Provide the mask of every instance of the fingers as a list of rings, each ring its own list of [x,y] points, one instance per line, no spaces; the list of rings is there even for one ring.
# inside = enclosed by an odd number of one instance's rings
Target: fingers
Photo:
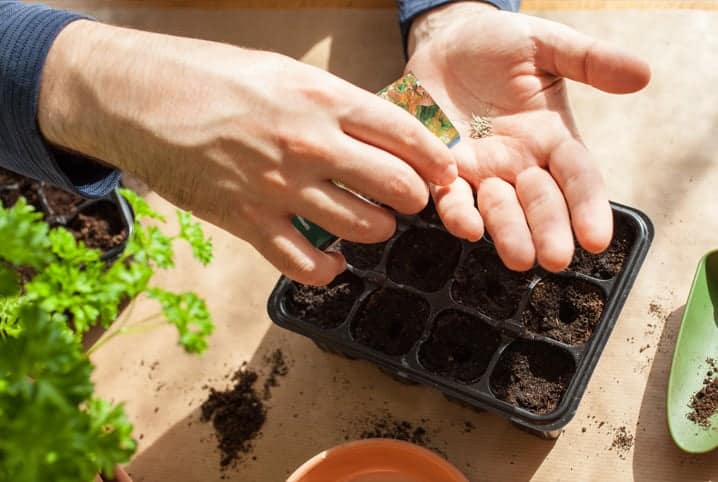
[[[329,179],[337,179],[351,188],[373,200],[392,207],[403,214],[413,214],[418,212],[426,206],[429,194],[427,185],[417,173],[408,165],[393,155],[374,147],[345,136],[346,141],[337,147],[336,156],[339,161],[327,167]]]
[[[513,186],[507,182],[498,178],[491,178],[483,180],[478,188],[477,197],[478,207],[500,257],[508,268],[517,271],[525,271],[533,267],[535,259],[535,252],[529,228],[527,222]]]
[[[339,274],[346,269],[346,262],[340,253],[323,252],[316,248],[301,234],[294,228],[289,217],[273,216],[266,216],[262,224],[258,226],[249,240],[264,257],[286,276],[300,283],[319,286],[328,284]]]
[[[531,24],[535,44],[537,48],[535,60],[537,67],[548,72],[590,85],[607,92],[616,94],[635,92],[646,86],[650,79],[650,68],[645,61],[617,47],[582,34],[564,25],[558,23],[532,17]]]
[[[296,209],[296,213],[320,226],[327,231],[341,238],[362,243],[376,243],[387,240],[394,232],[396,228],[396,219],[389,211],[365,201],[353,194],[336,186],[330,182],[324,181],[323,183],[302,189],[300,193],[300,199]]]
[[[438,185],[447,185],[454,181],[458,174],[457,166],[448,148],[419,121],[401,108],[358,88],[351,88],[353,99],[352,107],[340,116],[340,127],[350,136],[389,152],[410,164],[423,179]]]
[[[431,193],[438,213],[446,229],[455,236],[472,241],[477,241],[483,236],[484,230],[483,221],[475,205],[472,187],[462,178],[457,178],[450,186],[430,186]]]
[[[607,248],[611,240],[613,227],[612,213],[601,174],[584,145],[575,139],[567,139],[554,149],[550,156],[549,163],[549,169],[552,175],[562,190],[570,212],[574,230],[579,243],[588,251],[594,253],[600,252]]]
[[[545,269],[556,272],[561,271],[569,265],[573,254],[573,239],[568,211],[562,194],[554,180],[548,172],[538,167],[534,167],[524,171],[518,176],[516,184],[516,191],[531,231],[538,262]]]

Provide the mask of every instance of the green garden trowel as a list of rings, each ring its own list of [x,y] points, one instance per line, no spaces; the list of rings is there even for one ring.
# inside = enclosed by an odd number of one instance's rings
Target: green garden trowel
[[[689,453],[705,453],[718,447],[718,413],[709,418],[707,428],[689,420],[688,415],[691,410],[689,404],[694,394],[701,389],[706,375],[710,370],[707,359],[712,358],[718,361],[718,250],[706,254],[699,263],[683,316],[681,326],[676,343],[669,380],[667,398],[667,417],[670,434],[678,447]]]

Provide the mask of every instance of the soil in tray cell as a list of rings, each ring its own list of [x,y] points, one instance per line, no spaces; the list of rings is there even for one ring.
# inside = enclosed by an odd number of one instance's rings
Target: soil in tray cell
[[[334,251],[338,251],[344,256],[348,264],[356,268],[364,270],[375,268],[380,262],[387,243],[364,244],[351,242],[344,240],[340,240],[329,250]]]
[[[429,199],[427,206],[417,215],[424,221],[436,225],[441,226],[443,225],[432,199]]]
[[[75,213],[78,207],[85,199],[77,195],[53,186],[45,185],[43,190],[49,210],[52,215],[68,217]]]
[[[498,349],[501,341],[500,335],[493,329],[480,320],[470,315],[456,311],[447,311],[438,316],[434,324],[429,338],[421,347],[419,354],[419,359],[423,366],[431,372],[467,383],[475,382],[482,376],[487,369],[494,352]]]
[[[601,279],[610,279],[616,276],[621,271],[635,241],[636,234],[634,228],[629,224],[627,220],[620,216],[614,216],[614,235],[612,241],[607,250],[602,253],[596,254],[592,254],[577,245],[574,256],[569,269],[584,274]]]
[[[346,270],[334,279],[329,285],[320,287],[304,285],[296,285],[286,303],[289,313],[306,322],[314,324],[326,329],[337,327],[346,319],[355,301],[363,291],[363,284],[361,280]]]
[[[425,327],[430,309],[428,302],[415,294],[388,288],[382,288],[373,292],[364,302],[351,326],[351,333],[355,341],[389,355],[397,356],[408,352],[420,337]]]
[[[497,365],[490,377],[490,387],[496,397],[510,404],[540,415],[549,414],[556,409],[566,391],[575,370],[575,364],[570,354],[556,347],[540,342],[519,341],[508,347],[501,356]]]
[[[471,252],[456,272],[455,279],[451,289],[452,298],[457,302],[474,308],[496,319],[505,319],[509,317],[515,312],[533,277],[533,272],[517,272],[509,270],[502,262],[493,248],[486,243]]]
[[[458,239],[439,229],[422,229],[412,228],[401,235],[395,242],[390,253],[387,270],[389,278],[398,283],[412,286],[421,290],[429,292],[439,290],[451,277],[461,254],[461,243]]]
[[[107,251],[121,244],[127,237],[128,233],[119,209],[116,205],[107,201],[100,201],[77,214],[68,227],[76,239],[83,241],[89,247],[99,249],[103,251]]]
[[[575,279],[548,278],[537,284],[530,295],[528,308],[522,313],[521,322],[533,333],[543,335],[570,345],[582,344],[589,340],[600,320],[605,304],[605,296],[600,288],[590,283]]]

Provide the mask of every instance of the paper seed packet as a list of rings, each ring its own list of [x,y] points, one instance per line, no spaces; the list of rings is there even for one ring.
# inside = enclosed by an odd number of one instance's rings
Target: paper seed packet
[[[377,95],[395,104],[404,109],[414,116],[446,145],[450,148],[460,141],[459,133],[448,118],[412,73],[408,74],[379,91]],[[293,223],[295,228],[303,234],[314,246],[321,247],[328,246],[337,237],[299,216],[294,216]],[[347,188],[341,184],[336,182],[340,187]]]

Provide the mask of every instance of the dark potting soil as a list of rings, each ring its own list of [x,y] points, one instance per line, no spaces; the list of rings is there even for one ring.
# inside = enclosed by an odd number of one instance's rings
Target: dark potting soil
[[[510,404],[521,407],[533,413],[541,415],[553,412],[561,401],[575,370],[575,364],[569,353],[545,343],[535,342],[516,342],[505,350],[490,378],[490,387],[496,397]]]
[[[461,253],[461,242],[446,232],[438,229],[422,229],[412,228],[401,235],[395,242],[389,255],[387,271],[389,278],[398,283],[409,285],[428,292],[439,290],[450,278],[457,264]]]
[[[315,324],[325,329],[334,328],[340,325],[348,315],[356,299],[363,290],[363,281],[346,270],[334,279],[329,285],[320,287],[296,284],[291,296],[287,298],[286,307],[291,314],[309,323]]]
[[[288,374],[289,368],[282,350],[278,348],[270,354],[264,357],[264,362],[269,368],[269,373],[265,379],[263,386],[263,399],[268,401],[271,397],[271,389],[279,385],[279,377],[283,377]]]
[[[27,204],[33,206],[37,211],[42,212],[43,208],[41,198],[38,191],[40,184],[37,182],[25,179],[20,183],[18,188],[11,188],[0,190],[0,201],[5,208],[8,208],[14,206],[20,197],[25,197]]]
[[[625,455],[630,451],[633,446],[634,442],[634,436],[629,432],[625,426],[620,426],[614,430],[614,436],[610,450],[616,450],[621,458],[625,458]]]
[[[348,264],[359,269],[366,270],[374,268],[380,263],[384,249],[387,243],[364,244],[351,242],[344,240],[339,240],[331,249],[331,251],[337,251],[343,254]]]
[[[419,354],[419,359],[423,366],[430,371],[445,376],[467,383],[477,381],[487,369],[494,352],[498,349],[501,339],[500,335],[493,329],[475,317],[456,311],[450,311],[441,314],[436,320],[427,341],[422,345]]]
[[[474,308],[496,319],[505,319],[513,315],[520,301],[527,289],[533,277],[533,272],[517,272],[509,270],[505,266],[492,247],[487,244],[483,244],[469,254],[457,271],[451,289],[452,298],[457,302]]]
[[[0,168],[0,186],[5,186],[14,184],[18,184],[28,179],[25,177],[8,170]]]
[[[371,417],[363,422],[363,431],[359,434],[358,438],[362,439],[377,438],[385,438],[404,441],[427,448],[434,451],[447,458],[445,452],[438,448],[432,440],[428,429],[423,425],[426,420],[422,419],[421,424],[415,424],[405,420],[396,419],[390,413],[383,413]],[[355,433],[346,437],[348,439],[356,438]]]
[[[600,288],[590,283],[581,280],[558,278],[548,278],[537,284],[532,291],[527,309],[522,313],[521,321],[531,332],[549,337],[567,344],[574,345],[584,343],[590,338],[600,319],[605,305],[605,296]]]
[[[704,428],[709,428],[711,424],[710,420],[713,415],[718,414],[718,361],[710,358],[705,361],[709,364],[709,368],[704,378],[702,388],[692,396],[689,405],[691,409],[687,417],[691,421]]]
[[[42,188],[51,215],[68,217],[74,214],[80,204],[85,201],[85,199],[77,195],[58,188],[53,186],[46,185]]]
[[[621,271],[635,241],[636,233],[621,216],[614,216],[614,236],[607,250],[599,254],[592,254],[582,248],[577,243],[574,257],[568,269],[601,279],[610,279],[614,277]]]
[[[121,244],[128,236],[127,229],[124,224],[118,207],[111,203],[102,201],[90,206],[77,214],[68,227],[76,239],[84,241],[88,247],[99,249],[103,251],[107,251]]]
[[[382,288],[373,292],[364,302],[351,327],[351,333],[355,341],[368,346],[389,355],[397,356],[406,353],[420,337],[425,327],[430,309],[429,304],[423,299],[415,294],[388,288]]]

